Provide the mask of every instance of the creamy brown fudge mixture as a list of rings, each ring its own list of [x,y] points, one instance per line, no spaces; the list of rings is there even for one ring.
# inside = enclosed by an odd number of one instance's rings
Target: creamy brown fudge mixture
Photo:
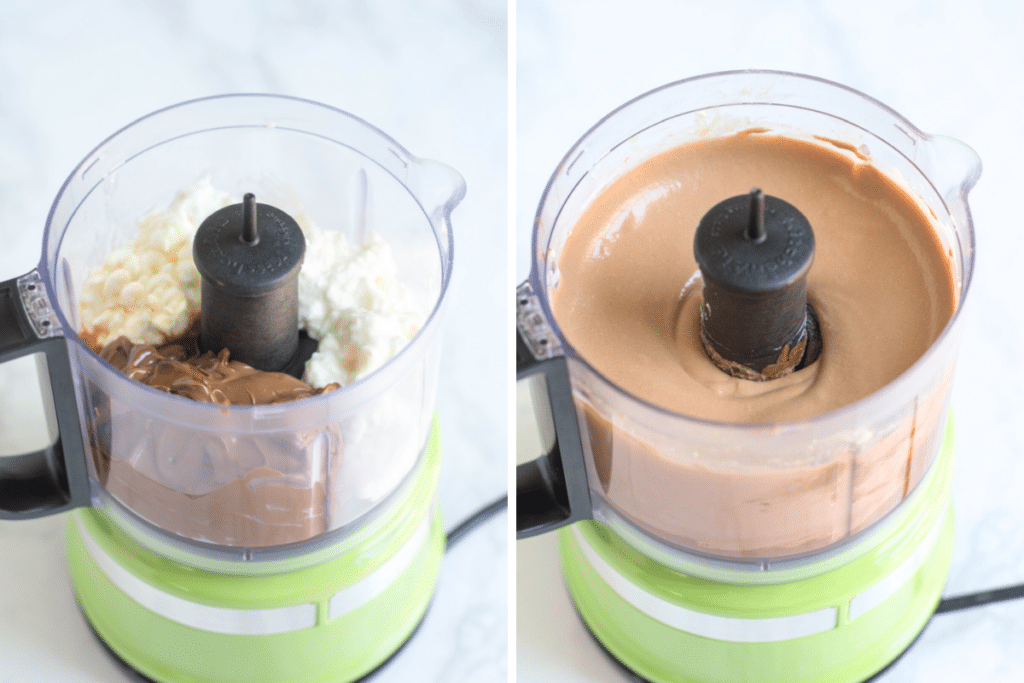
[[[559,255],[560,282],[552,295],[554,315],[570,344],[598,371],[631,394],[677,413],[721,422],[766,423],[807,418],[847,405],[884,387],[912,365],[936,339],[954,312],[956,297],[950,266],[928,216],[903,190],[865,159],[837,147],[752,131],[690,143],[645,161],[605,189],[578,220]],[[593,463],[607,500],[630,520],[676,544],[725,556],[782,556],[823,547],[873,523],[892,508],[916,485],[936,452],[941,434],[948,380],[921,401],[909,422],[864,452],[849,453],[817,468],[730,470],[668,457],[583,404]],[[694,230],[705,212],[724,198],[748,193],[753,186],[793,204],[810,220],[818,246],[808,280],[808,295],[821,323],[823,351],[816,363],[785,378],[764,382],[747,381],[724,374],[705,354],[700,341],[701,284],[693,254]]]

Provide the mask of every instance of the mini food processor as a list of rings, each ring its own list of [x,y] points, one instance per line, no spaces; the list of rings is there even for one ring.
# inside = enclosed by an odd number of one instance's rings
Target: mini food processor
[[[436,494],[441,449],[434,408],[439,372],[441,332],[452,265],[451,213],[465,193],[463,178],[441,163],[416,158],[371,124],[326,105],[282,96],[232,95],[190,101],[146,116],[111,136],[83,160],[63,185],[48,215],[40,264],[24,276],[0,284],[0,362],[27,355],[37,358],[44,395],[49,399],[52,445],[38,452],[0,459],[0,519],[31,518],[68,510],[68,556],[80,608],[102,643],[145,681],[354,681],[384,663],[414,633],[432,598],[445,543]],[[254,406],[196,402],[132,380],[105,361],[80,337],[82,282],[139,232],[139,219],[203,177],[236,198],[240,205],[247,243],[256,244],[253,221],[267,227],[302,216],[360,246],[374,230],[391,245],[400,281],[421,301],[425,320],[411,341],[380,367],[345,386],[293,401]],[[224,344],[262,347],[278,333],[263,328],[284,318],[279,300],[260,324],[221,302],[218,316],[229,317]],[[277,292],[275,281],[291,282],[302,252],[293,250],[259,286]],[[215,259],[200,270],[223,292],[249,285],[220,282]],[[289,237],[259,232],[272,254],[284,254]],[[273,362],[279,367],[296,353],[310,355],[310,340],[303,338]]]
[[[844,86],[801,75],[756,70],[704,75],[664,86],[623,105],[600,121],[571,149],[550,179],[535,216],[530,277],[517,288],[517,365],[519,381],[529,383],[546,455],[517,467],[518,535],[522,538],[557,529],[566,583],[579,615],[601,646],[637,677],[658,683],[825,682],[856,683],[874,678],[910,646],[936,610],[949,568],[954,538],[950,486],[954,455],[954,432],[949,395],[974,261],[974,233],[966,197],[981,172],[976,153],[955,140],[925,135],[886,106]],[[567,241],[582,215],[611,184],[652,157],[690,142],[734,135],[745,131],[826,145],[872,165],[927,215],[951,273],[955,311],[937,339],[907,370],[880,389],[852,403],[810,417],[770,422],[731,423],[693,417],[660,407],[617,386],[575,349],[563,332],[551,301],[565,274],[559,266]],[[742,308],[751,301],[736,294],[738,283],[711,263],[722,244],[700,244],[715,225],[697,227],[696,258],[704,274],[704,295],[718,321],[702,310],[701,338],[709,357],[731,375],[775,382],[764,359],[730,357],[730,342],[756,325],[794,355],[776,354],[787,373],[829,350],[828,329],[820,329],[799,285],[815,247],[796,222],[789,225],[793,272],[772,278],[774,294],[792,285],[770,316]],[[712,225],[732,212],[755,216],[782,210],[755,188],[746,196],[728,197],[705,218]],[[795,324],[776,333],[767,329],[784,317],[779,311],[797,313]],[[754,218],[748,241],[760,239]]]

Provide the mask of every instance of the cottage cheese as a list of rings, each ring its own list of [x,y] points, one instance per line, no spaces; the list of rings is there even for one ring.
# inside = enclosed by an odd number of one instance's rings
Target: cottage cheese
[[[320,346],[306,366],[303,380],[314,386],[351,383],[383,365],[410,341],[426,320],[427,308],[398,280],[396,263],[389,245],[379,233],[369,231],[365,244],[352,245],[343,233],[321,229],[300,211],[296,216],[306,238],[306,252],[298,280],[300,325]],[[199,224],[214,211],[238,201],[203,179],[177,197],[166,210],[152,212],[139,221],[139,234],[123,247],[109,254],[102,266],[88,276],[84,284],[81,299],[82,326],[104,346],[123,334],[136,344],[159,344],[186,331],[190,321],[200,313],[200,277],[192,260],[192,241]]]
[[[168,208],[151,212],[139,221],[139,234],[122,247],[111,252],[100,267],[84,280],[80,302],[82,327],[103,346],[124,335],[137,344],[161,344],[168,338],[184,333],[193,317],[200,312],[200,277],[192,258],[192,240],[199,225],[211,213],[234,202],[230,195],[212,187],[206,178],[178,195]]]
[[[323,386],[331,382],[349,383],[366,375],[384,364],[408,343],[424,323],[426,312],[397,277],[395,261],[389,244],[377,233],[370,230],[365,244],[353,246],[341,232],[321,230],[314,224],[301,222],[307,242],[305,259],[298,278],[300,326],[321,344],[306,366],[304,380],[314,386]]]

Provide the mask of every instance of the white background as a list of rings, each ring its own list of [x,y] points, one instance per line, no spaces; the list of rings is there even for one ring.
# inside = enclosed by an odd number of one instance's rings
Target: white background
[[[532,218],[547,179],[573,143],[605,114],[630,99],[660,85],[702,73],[751,68],[801,72],[843,83],[886,103],[925,132],[960,138],[979,153],[985,168],[970,198],[979,244],[976,273],[954,391],[959,446],[953,489],[957,529],[955,553],[946,596],[1024,582],[1024,441],[1020,427],[1024,421],[1022,343],[1024,339],[1024,268],[1022,264],[1024,144],[1019,118],[1024,107],[1024,17],[1020,3],[905,0],[673,2],[587,0],[519,0],[517,30],[516,280],[524,280],[529,270],[529,236]],[[518,682],[619,683],[627,680],[610,665],[585,634],[566,597],[552,535],[517,543]],[[881,680],[887,683],[1024,681],[1024,600],[936,617],[911,652]]]
[[[160,107],[197,96],[259,90],[306,97],[349,110],[380,127],[415,154],[447,162],[467,177],[468,195],[454,215],[457,261],[447,327],[443,382],[438,402],[445,438],[442,500],[449,527],[505,487],[506,400],[506,305],[511,295],[505,275],[506,181],[505,8],[498,2],[137,2],[129,0],[39,2],[6,0],[0,6],[0,280],[20,275],[35,265],[47,210],[63,179],[92,147],[120,126]],[[1018,119],[1024,107],[1024,17],[1017,3],[890,0],[701,3],[519,0],[518,6],[516,223],[515,281],[526,277],[530,222],[544,185],[563,154],[601,115],[657,85],[697,74],[736,68],[771,68],[808,73],[838,81],[883,101],[925,131],[958,137],[979,152],[985,169],[970,199],[978,234],[978,263],[954,394],[959,447],[954,486],[958,533],[948,595],[1024,581],[1024,440],[1019,429],[1024,371],[1017,351],[1024,336],[1024,277],[1018,245],[1023,146]],[[0,681],[123,681],[91,640],[75,608],[65,566],[61,519],[0,524]],[[503,522],[495,521],[468,538],[446,560],[438,596],[421,634],[380,680],[493,682],[506,679],[506,540]],[[519,681],[624,682],[590,643],[568,605],[550,537],[518,543]],[[939,617],[885,681],[1018,681],[1024,677],[1024,600]],[[0,369],[0,442],[24,438],[19,387]]]
[[[380,128],[417,156],[440,160],[457,169],[467,180],[467,196],[453,215],[456,260],[447,320],[438,404],[444,441],[441,498],[447,528],[505,492],[507,452],[507,106],[506,5],[500,0],[434,0],[427,2],[285,2],[93,0],[89,2],[5,0],[0,5],[0,281],[20,275],[36,266],[46,214],[65,177],[92,148],[122,126],[161,107],[197,97],[232,92],[269,92],[308,98],[352,112]],[[62,517],[25,522],[0,522],[0,683],[42,682],[109,683],[126,680],[93,641],[75,604],[67,573]],[[419,634],[377,680],[494,682],[507,680],[507,539],[505,514],[465,538],[445,559],[435,601]],[[0,366],[0,454],[18,451],[38,430],[25,410],[26,374]]]

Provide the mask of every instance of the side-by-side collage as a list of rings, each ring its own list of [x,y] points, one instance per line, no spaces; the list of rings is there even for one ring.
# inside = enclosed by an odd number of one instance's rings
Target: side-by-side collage
[[[1024,5],[907,0],[674,3],[663,0],[138,1],[0,1],[0,683],[1019,683],[1024,680],[1024,407],[1016,392],[1024,383],[1024,276],[1018,242],[1024,98]]]

